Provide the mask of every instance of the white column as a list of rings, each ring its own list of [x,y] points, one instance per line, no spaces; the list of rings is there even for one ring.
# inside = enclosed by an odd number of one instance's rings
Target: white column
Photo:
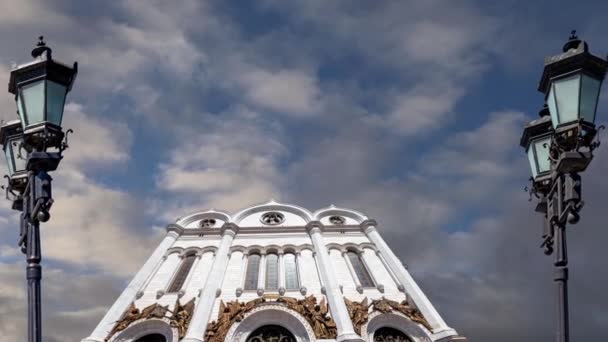
[[[321,280],[325,287],[325,294],[327,298],[331,315],[336,324],[337,332],[337,337],[336,341],[363,341],[360,336],[355,333],[352,323],[335,275],[329,256],[328,251],[322,236],[321,231],[322,224],[317,221],[310,221],[307,226],[315,251]]]
[[[167,234],[142,267],[105,315],[89,337],[85,338],[82,342],[103,342],[111,330],[124,313],[127,308],[136,298],[137,293],[162,261],[166,251],[170,248],[183,231],[182,227],[172,224],[167,227]]]
[[[375,253],[380,261],[395,283],[399,291],[400,291],[404,292],[405,290],[403,285],[399,280],[391,268],[389,267],[387,262],[383,255],[377,250],[376,249]]]
[[[406,294],[420,311],[433,329],[433,334],[436,335],[439,333],[446,336],[456,332],[448,326],[422,291],[394,253],[379,234],[376,228],[376,220],[367,220],[361,223],[361,227],[371,242],[374,243],[378,251],[384,258],[388,266],[392,270],[399,281],[403,285]]]
[[[260,263],[258,273],[258,278],[257,295],[262,296],[265,290],[265,286],[266,264],[266,253],[262,251],[260,258]]]
[[[278,256],[278,262],[279,270],[278,275],[279,279],[279,292],[281,295],[284,294],[286,285],[285,282],[285,276],[284,257],[284,253],[279,251]]]
[[[222,228],[222,237],[216,255],[205,284],[200,293],[197,299],[195,310],[185,337],[181,342],[203,342],[204,335],[207,324],[210,318],[217,294],[223,280],[228,263],[230,249],[233,240],[238,230],[238,226],[227,222]]]

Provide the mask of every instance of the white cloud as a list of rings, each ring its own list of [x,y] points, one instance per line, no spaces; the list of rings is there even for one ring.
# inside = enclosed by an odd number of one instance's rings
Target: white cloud
[[[241,75],[239,81],[241,85],[245,88],[246,95],[251,102],[263,108],[271,110],[288,115],[299,116],[308,116],[317,114],[320,98],[320,92],[318,88],[316,77],[302,71],[296,70],[281,70],[274,72],[263,70],[250,70]]]
[[[465,93],[464,89],[456,87],[448,81],[439,84],[419,86],[414,88],[403,94],[396,97],[394,105],[385,122],[387,128],[405,136],[426,135],[434,129],[445,125],[457,102]]]
[[[181,204],[185,202],[189,203],[187,207],[199,209],[200,204],[228,210],[233,210],[251,203],[263,201],[278,194],[280,190],[282,179],[279,163],[286,153],[286,148],[281,141],[279,130],[272,122],[256,121],[255,114],[251,120],[243,117],[221,119],[208,124],[204,133],[198,131],[187,133],[182,143],[171,149],[169,160],[161,165],[157,183],[158,187],[173,194],[169,208],[181,208],[179,213],[173,212],[172,215],[183,214],[185,209]],[[251,116],[250,111],[245,111],[246,116]]]

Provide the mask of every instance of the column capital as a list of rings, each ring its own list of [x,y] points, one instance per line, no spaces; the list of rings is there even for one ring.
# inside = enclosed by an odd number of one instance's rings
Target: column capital
[[[180,237],[178,236],[182,235],[185,230],[185,228],[175,223],[171,223],[166,226],[167,235],[175,235],[175,237]]]
[[[222,235],[229,234],[233,236],[233,237],[237,234],[239,230],[239,226],[234,223],[230,222],[226,222],[221,228],[221,233]]]
[[[360,223],[360,226],[362,231],[367,233],[368,230],[375,229],[377,225],[377,221],[374,219],[366,219]]]
[[[318,229],[319,231],[323,229],[324,226],[323,225],[320,221],[316,220],[314,221],[309,221],[306,225],[306,229],[309,234],[312,233],[313,230]]]

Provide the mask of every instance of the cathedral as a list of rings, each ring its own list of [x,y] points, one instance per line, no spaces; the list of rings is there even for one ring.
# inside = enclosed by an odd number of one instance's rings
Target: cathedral
[[[382,227],[373,219],[357,211],[332,206],[312,212],[302,207],[270,201],[232,214],[213,210],[194,213],[168,225],[166,235],[92,332],[83,342],[306,342],[323,341],[426,342],[467,341],[448,326],[380,234]]]

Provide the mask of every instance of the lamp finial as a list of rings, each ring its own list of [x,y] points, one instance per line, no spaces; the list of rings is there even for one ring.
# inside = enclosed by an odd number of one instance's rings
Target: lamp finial
[[[42,54],[46,52],[46,56],[47,60],[50,60],[52,51],[46,44],[44,40],[44,36],[40,35],[38,38],[39,40],[35,47],[32,51],[31,54],[33,58],[37,58],[41,56]]]

